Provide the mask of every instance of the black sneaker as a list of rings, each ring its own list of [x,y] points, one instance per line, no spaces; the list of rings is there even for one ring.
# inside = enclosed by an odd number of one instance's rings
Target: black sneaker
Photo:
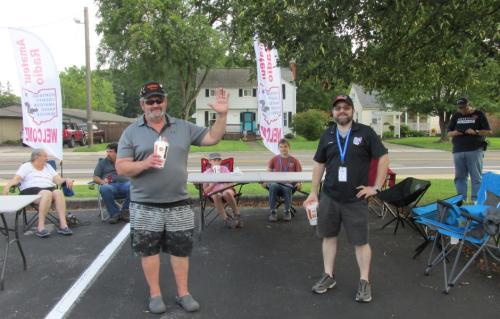
[[[272,222],[276,222],[278,221],[278,217],[277,212],[276,210],[271,210],[269,217],[269,221]]]
[[[118,214],[114,216],[110,216],[108,219],[108,223],[113,224],[117,224],[119,222],[120,218],[120,214]]]
[[[358,290],[355,299],[358,302],[362,302],[367,303],[371,301],[372,299],[371,289],[371,285],[368,281],[361,279],[359,283]]]
[[[321,294],[325,293],[329,289],[333,288],[336,284],[335,275],[331,276],[325,273],[324,273],[321,278],[312,288],[313,293]]]

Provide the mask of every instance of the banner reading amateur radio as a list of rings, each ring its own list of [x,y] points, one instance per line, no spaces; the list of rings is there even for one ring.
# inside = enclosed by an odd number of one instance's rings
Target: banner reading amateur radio
[[[283,129],[283,112],[281,82],[281,71],[277,64],[278,54],[276,49],[270,49],[266,47],[256,39],[254,41],[254,47],[256,55],[257,65],[257,73],[258,87],[257,91],[258,107],[258,114],[260,130],[260,135],[266,147],[275,154],[279,154],[279,148],[278,144],[279,140],[283,138],[284,134]]]
[[[21,100],[23,116],[23,142],[33,148],[42,148],[52,155],[61,160],[63,159],[62,122],[62,108],[59,76],[53,59],[49,50],[40,38],[30,32],[19,29],[9,28],[12,43],[21,87]]]

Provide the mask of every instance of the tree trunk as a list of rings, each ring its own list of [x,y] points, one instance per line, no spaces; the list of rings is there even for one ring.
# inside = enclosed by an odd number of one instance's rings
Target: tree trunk
[[[440,136],[440,140],[444,142],[444,141],[448,141],[449,139],[447,135],[447,129],[449,121],[449,120],[451,116],[450,112],[447,112],[443,110],[441,110],[438,112],[439,120],[439,124],[441,133]]]

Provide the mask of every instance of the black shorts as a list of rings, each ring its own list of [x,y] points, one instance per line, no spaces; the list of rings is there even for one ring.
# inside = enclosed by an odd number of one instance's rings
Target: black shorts
[[[357,246],[367,244],[368,242],[368,205],[366,200],[364,200],[348,203],[339,202],[322,193],[319,205],[318,214],[317,233],[320,238],[331,237],[336,237],[340,233],[341,225],[342,223],[346,230],[347,237],[350,243]]]
[[[20,190],[20,195],[36,195],[40,193],[40,191],[45,190],[53,191],[57,188],[53,187],[42,188],[38,187],[29,187],[31,188],[27,188],[21,191]]]
[[[173,256],[182,257],[186,257],[190,255],[192,251],[194,230],[174,231],[169,231],[165,230],[162,232],[158,232],[143,230],[137,230],[131,229],[131,242],[133,251],[138,255],[143,257],[156,255],[160,253],[160,250]]]

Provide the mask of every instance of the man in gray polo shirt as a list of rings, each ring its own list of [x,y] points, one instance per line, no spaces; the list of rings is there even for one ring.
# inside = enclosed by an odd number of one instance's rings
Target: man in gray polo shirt
[[[134,252],[140,256],[143,270],[150,290],[149,310],[153,313],[162,313],[166,311],[166,307],[161,296],[159,281],[160,267],[160,250],[171,255],[170,260],[177,287],[177,302],[185,310],[190,312],[199,310],[199,304],[189,293],[188,282],[189,256],[193,247],[194,215],[189,202],[189,195],[187,191],[187,162],[190,145],[214,145],[224,136],[228,109],[228,94],[222,89],[217,89],[215,105],[208,104],[218,115],[217,119],[210,129],[199,127],[187,121],[171,117],[167,112],[167,97],[162,85],[157,82],[148,82],[142,88],[140,94],[140,104],[144,114],[124,131],[120,139],[116,167],[118,174],[131,177],[131,189],[130,220],[132,245]],[[166,159],[154,154],[154,142],[160,139],[168,143]]]

